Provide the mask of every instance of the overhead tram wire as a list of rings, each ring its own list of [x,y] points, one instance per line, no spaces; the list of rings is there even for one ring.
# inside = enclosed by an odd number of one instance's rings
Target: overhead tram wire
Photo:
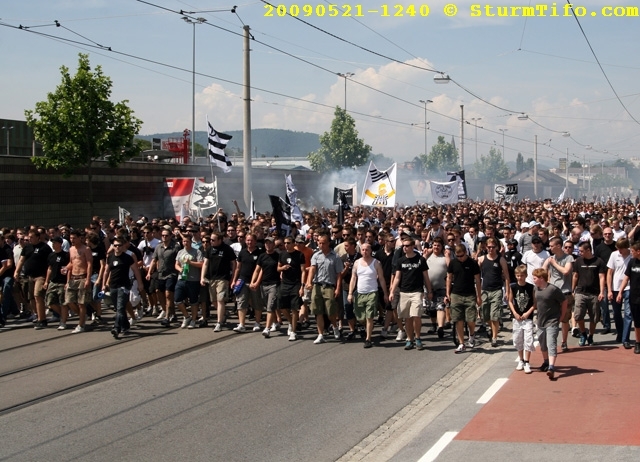
[[[32,33],[46,38],[65,43],[108,51],[119,55],[184,72],[191,74],[193,71],[188,69],[154,60],[115,50],[109,47],[97,44],[89,39],[84,38],[92,43],[83,43],[79,41],[40,32],[30,30],[30,26],[24,26],[20,27],[7,24],[0,24],[0,25]],[[334,110],[334,106],[313,101],[257,87],[251,86],[253,90],[259,91],[278,96]],[[410,126],[410,122],[405,122],[381,117],[373,116],[355,111],[350,111],[350,113],[377,120],[382,120],[406,126]],[[243,88],[244,84],[236,82],[200,72],[196,72],[197,75],[238,86]],[[398,98],[399,100],[412,104],[412,103]],[[366,85],[360,84],[368,88],[372,88]],[[333,72],[327,71],[333,74]]]
[[[111,47],[106,47],[95,42],[75,32],[68,28],[64,27],[68,31],[77,35],[92,43],[87,44],[72,40],[54,36],[29,30],[32,27],[20,27],[20,29],[51,39],[104,50],[120,55],[185,72],[192,73],[192,70],[188,70],[177,66],[123,52],[112,50]],[[273,91],[256,87],[252,87],[253,89],[278,96],[295,100],[322,107],[334,109],[333,107],[325,104],[314,102]],[[285,54],[334,75],[337,74],[332,71],[316,64],[312,63],[258,40],[253,40],[264,46]],[[411,123],[381,117],[373,116],[355,111],[350,111],[352,114],[357,115],[378,121],[382,120],[405,126],[411,126]],[[397,100],[416,107],[421,107],[416,104],[369,86],[358,81],[352,80],[352,82],[359,85]],[[210,78],[237,86],[243,86],[242,84],[218,77],[207,74],[196,72],[197,75]],[[176,11],[152,4],[143,0],[138,0],[139,2],[154,6],[173,13],[184,15],[184,11]],[[207,22],[207,24],[236,35],[241,35],[227,29],[216,26]],[[449,116],[433,111],[434,113],[451,120],[457,121],[457,118]],[[531,144],[531,140],[521,139],[520,140]],[[455,136],[454,134],[446,133],[446,135]],[[508,137],[514,139],[518,139],[510,135]],[[59,23],[54,25],[60,27]],[[9,27],[16,27],[7,25]]]
[[[331,37],[348,44],[379,57],[386,59],[399,64],[418,69],[439,74],[444,73],[435,69],[413,65],[385,55],[374,51],[350,41],[325,30],[306,21],[298,17],[290,15],[287,10],[286,15],[294,19],[299,21],[308,26]],[[277,7],[265,0],[260,0],[261,2],[274,8]]]
[[[613,92],[621,106],[625,109],[624,110],[629,116],[636,124],[640,125],[640,121],[637,120],[631,113],[621,99],[605,71],[588,38],[575,12],[572,3],[568,0],[567,0],[567,4],[568,4],[582,34],[591,52],[595,59],[597,64],[606,80],[609,86]]]

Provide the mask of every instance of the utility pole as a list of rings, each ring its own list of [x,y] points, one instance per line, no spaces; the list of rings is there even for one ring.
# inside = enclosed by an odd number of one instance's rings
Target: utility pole
[[[428,155],[427,148],[427,133],[428,129],[427,108],[427,104],[429,103],[433,103],[433,101],[428,99],[426,100],[420,100],[420,102],[424,104],[425,129],[424,138],[424,153],[426,157]]]
[[[464,170],[464,115],[464,106],[462,103],[460,106],[461,111],[460,132],[460,154],[461,170]]]
[[[347,110],[347,80],[349,77],[353,77],[355,74],[351,72],[346,72],[348,73],[338,73],[337,75],[344,78],[344,107],[345,113]]]
[[[243,91],[244,109],[243,132],[243,196],[246,208],[250,211],[251,203],[252,168],[251,153],[251,107],[250,84],[250,29],[248,25],[244,25],[244,87]]]
[[[534,197],[535,195],[534,200],[537,200],[538,196],[537,187],[537,176],[538,162],[537,155],[538,157],[537,146],[537,135],[534,135]]]
[[[503,161],[505,161],[505,132],[509,130],[507,129],[500,129],[498,130],[502,132],[503,141],[502,146]]]
[[[474,121],[475,131],[475,161],[477,165],[478,160],[477,143],[477,127],[478,129],[477,122],[480,120],[482,120],[482,118],[473,118],[470,120]]]

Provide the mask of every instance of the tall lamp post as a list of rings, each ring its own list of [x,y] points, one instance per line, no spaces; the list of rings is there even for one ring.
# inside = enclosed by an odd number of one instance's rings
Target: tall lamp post
[[[192,82],[192,122],[191,145],[191,162],[195,164],[195,82],[196,76],[195,72],[196,60],[196,25],[206,22],[206,18],[199,17],[194,20],[184,15],[182,18],[186,23],[193,25],[193,40],[192,51],[193,55]]]
[[[6,131],[6,142],[7,144],[6,149],[6,153],[8,157],[10,154],[9,141],[10,143],[10,130],[11,130],[15,127],[12,125],[6,125],[1,128]]]
[[[475,160],[476,164],[478,162],[477,149],[477,127],[478,129],[477,122],[480,120],[482,120],[482,118],[471,118],[472,121],[474,121],[475,131]]]
[[[424,104],[425,122],[424,146],[424,153],[426,157],[428,155],[427,148],[427,140],[428,126],[427,111],[427,107],[428,103],[433,103],[433,101],[428,99],[426,100],[418,100],[421,101],[419,102]]]
[[[345,113],[347,110],[347,79],[354,76],[355,74],[351,72],[346,72],[348,73],[338,73],[337,75],[344,78],[344,107]]]
[[[507,129],[499,129],[499,131],[501,131],[503,136],[503,140],[502,147],[503,161],[505,161],[505,132],[509,130]]]

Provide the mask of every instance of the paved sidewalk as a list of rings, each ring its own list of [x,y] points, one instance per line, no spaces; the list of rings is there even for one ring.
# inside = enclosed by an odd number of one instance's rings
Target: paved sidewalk
[[[531,357],[533,373],[529,374],[514,369],[507,382],[458,434],[455,440],[526,443],[609,445],[640,445],[640,433],[637,422],[637,411],[640,407],[640,356],[618,344],[598,343],[590,347],[572,347],[569,351],[558,355],[555,379],[551,380],[537,369],[542,362],[542,356],[538,349]]]

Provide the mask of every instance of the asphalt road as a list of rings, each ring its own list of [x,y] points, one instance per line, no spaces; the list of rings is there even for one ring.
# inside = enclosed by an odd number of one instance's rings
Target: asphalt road
[[[153,358],[159,350],[177,352],[191,344],[222,336],[225,340],[210,346],[136,370],[0,416],[0,426],[3,430],[0,460],[49,460],[54,453],[56,460],[174,460],[181,458],[196,460],[296,460],[335,461],[450,371],[465,358],[453,353],[453,342],[430,337],[425,351],[404,351],[403,344],[388,340],[371,349],[363,349],[361,342],[343,343],[331,340],[323,345],[313,345],[314,335],[310,332],[300,341],[288,342],[285,333],[266,339],[258,333],[237,334],[229,331],[216,334],[210,329],[184,330],[175,329],[155,336],[129,342],[91,354],[0,379],[0,386],[31,399],[30,390],[56,389],[60,380],[82,382],[102,371],[130,367],[132,357]],[[61,342],[72,342],[78,349],[100,337],[103,342],[115,342],[107,332],[90,332],[54,341],[59,349]],[[5,335],[56,336],[53,330],[33,331],[3,332],[2,343],[9,342]]]

